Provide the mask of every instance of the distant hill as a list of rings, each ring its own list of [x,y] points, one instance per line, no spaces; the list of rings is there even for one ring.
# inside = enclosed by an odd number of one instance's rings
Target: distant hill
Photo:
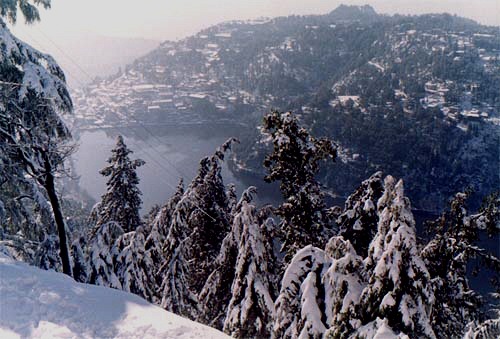
[[[334,10],[327,15],[327,18],[332,20],[339,21],[351,21],[358,20],[364,22],[370,22],[379,18],[379,16],[375,10],[370,5],[358,6],[351,6],[342,4]]]

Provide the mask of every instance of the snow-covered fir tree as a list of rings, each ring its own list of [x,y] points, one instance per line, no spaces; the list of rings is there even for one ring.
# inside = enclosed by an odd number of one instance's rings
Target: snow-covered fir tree
[[[325,274],[330,266],[331,260],[325,252],[318,248],[309,245],[298,251],[289,264],[282,279],[280,291],[279,295],[275,303],[275,313],[272,338],[321,338],[327,329],[325,307],[325,290],[322,282],[322,278]]]
[[[149,233],[147,236],[145,244],[145,248],[149,253],[155,267],[159,268],[163,263],[164,258],[163,251],[163,245],[168,234],[171,222],[172,222],[172,215],[175,207],[182,197],[184,190],[184,184],[182,179],[181,179],[174,194],[157,212],[152,220]]]
[[[159,272],[165,262],[166,258],[164,251],[164,244],[169,232],[173,212],[175,207],[182,197],[184,190],[183,180],[181,179],[173,196],[160,208],[158,210],[152,220],[145,222],[147,223],[151,223],[149,232],[144,245],[147,255],[152,259],[152,271],[148,273],[154,281],[153,288],[153,294],[152,301],[157,304],[161,304],[160,288],[163,279]]]
[[[186,192],[186,195],[190,197],[191,209],[188,220],[188,229],[195,231],[190,238],[188,247],[189,251],[190,263],[192,267],[192,286],[197,293],[199,293],[214,267],[215,260],[219,252],[223,239],[230,230],[230,211],[229,202],[226,192],[221,173],[224,154],[231,146],[235,139],[229,139],[222,145],[217,150],[214,155],[201,161],[199,173]]]
[[[156,218],[160,212],[161,208],[159,204],[154,204],[147,213],[147,214],[143,216],[143,221],[142,226],[144,234],[150,234],[152,230],[152,227]]]
[[[352,195],[350,195],[346,201],[344,211],[337,219],[337,224],[339,229],[339,233],[345,240],[349,240],[357,253],[364,258],[368,253],[368,249],[369,245],[377,231],[378,218],[377,207],[377,202],[382,195],[383,191],[383,183],[382,172],[377,172],[368,179],[363,182]]]
[[[189,217],[191,213],[196,207],[196,200],[193,201],[193,196],[189,194],[190,186],[175,207],[172,214],[170,227],[163,247],[164,259],[163,264],[159,269],[157,275],[161,280],[161,284],[158,293],[161,298],[161,306],[167,310],[187,317],[193,319],[197,317],[199,313],[197,294],[191,287],[189,278],[190,270],[187,247],[193,233],[189,227]]]
[[[276,261],[273,249],[273,235],[275,228],[273,220],[264,213],[260,213],[255,206],[242,199],[238,205],[233,222],[233,229],[237,229],[241,232],[238,245],[238,254],[235,267],[235,276],[231,286],[230,299],[224,324],[224,331],[235,338],[269,338],[272,331],[272,321],[274,314],[274,301],[276,292],[275,285],[275,277],[273,265]]]
[[[88,282],[92,284],[121,289],[122,286],[116,274],[115,265],[115,260],[119,253],[119,250],[116,245],[116,240],[125,233],[119,224],[115,222],[109,222],[98,226],[94,229],[89,242],[88,253],[88,260],[90,273]]]
[[[411,212],[409,200],[405,197],[402,179],[396,183],[394,178],[387,176],[384,181],[384,192],[377,205],[379,213],[379,220],[377,233],[370,245],[366,265],[369,272],[368,284],[364,289],[361,296],[361,313],[363,325],[378,318],[387,320],[388,325],[397,333],[405,334],[415,338],[435,338],[436,336],[431,325],[431,316],[435,298],[430,275],[418,251],[416,239],[415,222]]]
[[[368,219],[360,212],[361,200],[364,205],[375,204],[375,210],[367,209],[372,215],[369,221],[378,220],[376,232],[371,239],[366,257],[358,255],[353,245],[342,236],[335,236],[330,239],[324,250],[310,246],[306,246],[296,254],[288,266],[282,281],[280,293],[276,302],[273,336],[277,338],[372,338],[377,335],[387,334],[393,337],[432,338],[436,336],[431,325],[431,316],[434,303],[434,292],[429,273],[419,254],[415,232],[415,224],[408,199],[404,195],[402,180],[397,183],[391,176],[386,177],[383,184],[381,197],[376,201],[374,197],[370,197],[368,183],[380,182],[382,174],[378,173],[363,183],[365,200],[360,194],[361,188],[348,200],[354,204],[347,204],[343,214],[345,220],[349,220],[349,225],[355,225],[358,218]]]
[[[132,152],[125,144],[122,136],[118,136],[116,146],[112,151],[112,156],[106,161],[110,164],[99,172],[104,176],[108,177],[106,193],[102,196],[101,201],[96,212],[97,216],[96,225],[102,225],[112,221],[120,224],[124,232],[129,232],[134,230],[141,225],[141,219],[139,213],[141,202],[141,193],[138,187],[139,181],[136,170],[140,166],[145,165],[144,161],[139,159],[131,160],[129,156]]]
[[[288,263],[297,251],[307,245],[324,246],[328,237],[328,219],[323,194],[318,183],[314,178],[319,169],[319,161],[326,159],[336,160],[336,150],[332,142],[325,138],[316,139],[310,135],[306,129],[300,127],[298,120],[291,112],[283,113],[274,111],[264,117],[262,132],[268,136],[268,140],[273,144],[273,152],[265,157],[264,164],[268,171],[265,180],[269,182],[279,181],[282,194],[285,201],[278,209],[277,213],[282,219],[280,226],[283,239],[283,251],[286,252],[285,258]]]
[[[39,267],[46,270],[60,270],[61,264],[61,260],[58,253],[59,247],[58,238],[54,235],[46,235],[43,241],[39,245],[37,250],[35,254],[35,264]]]
[[[202,311],[198,320],[216,328],[223,329],[228,306],[231,298],[231,288],[235,275],[235,268],[238,255],[238,246],[241,238],[243,227],[243,223],[234,221],[234,216],[238,214],[244,203],[250,203],[253,199],[252,195],[256,193],[256,188],[252,186],[248,188],[243,193],[238,203],[232,207],[232,211],[233,220],[231,230],[224,238],[218,255],[216,259],[214,268],[199,294],[199,298]],[[230,195],[235,194],[233,188],[235,187],[230,187]]]
[[[228,139],[212,156],[201,159],[197,176],[192,181],[173,210],[170,228],[164,244],[165,261],[158,274],[162,281],[160,289],[163,307],[191,318],[196,319],[199,314],[198,296],[213,269],[224,238],[230,229],[229,205],[221,174],[221,163],[224,158],[224,154],[231,146],[235,139]]]
[[[359,304],[362,291],[366,284],[364,273],[364,267],[363,258],[356,253],[353,245],[341,236],[335,236],[330,239],[326,247],[325,252],[332,260],[331,266],[323,277],[323,283],[325,287],[325,296],[326,322],[329,327],[325,334],[325,338],[345,338],[362,324],[359,313]]]
[[[45,211],[39,203],[44,200],[50,204],[50,209],[46,210],[51,216],[51,220],[42,222],[36,235],[40,240],[44,233],[56,233],[45,227],[52,224],[56,225],[59,238],[60,255],[63,273],[71,275],[71,268],[65,221],[56,187],[57,176],[65,171],[64,162],[74,148],[70,143],[71,134],[59,114],[72,111],[72,103],[67,89],[63,72],[51,56],[40,52],[13,36],[0,17],[0,105],[0,169],[2,173],[0,177],[3,183],[0,192],[0,199],[5,207],[5,211],[15,222],[10,228],[22,228],[21,223],[29,224]],[[18,9],[29,22],[39,18],[36,5],[49,3],[49,1],[31,3],[27,1],[2,1],[0,16],[15,22]],[[23,233],[25,237],[29,236],[33,231]]]
[[[16,23],[18,18],[18,11],[22,14],[27,24],[28,23],[32,23],[40,20],[40,16],[38,7],[42,7],[46,9],[50,8],[51,4],[51,0],[37,0],[33,1],[21,0],[10,0],[0,2],[0,13],[1,17],[6,17],[11,23]]]
[[[84,250],[85,246],[85,236],[81,236],[74,240],[71,246],[71,253],[73,265],[73,278],[78,282],[87,283],[89,276],[89,268],[87,260],[85,256]]]
[[[387,318],[382,319],[377,317],[376,319],[358,328],[356,332],[348,338],[363,339],[387,338],[396,339],[407,339],[410,337],[403,333],[399,333],[394,331],[391,327]]]
[[[191,208],[188,197],[183,197],[179,202],[172,217],[172,222],[167,237],[164,248],[165,258],[163,265],[158,269],[158,276],[161,277],[161,284],[157,293],[161,298],[161,306],[167,310],[194,320],[200,314],[198,299],[196,294],[190,287],[188,258],[186,252],[186,244],[191,234],[186,227],[187,221],[187,211]]]
[[[235,209],[237,206],[238,202],[238,198],[236,192],[236,187],[233,183],[229,184],[226,193],[228,200],[228,207],[231,214],[233,217],[236,213],[235,214]]]
[[[500,260],[478,245],[479,236],[480,232],[487,231],[491,234],[495,232],[492,223],[499,218],[498,205],[498,200],[493,199],[476,214],[472,215],[468,214],[466,202],[468,193],[458,193],[451,202],[450,209],[442,214],[439,219],[429,223],[430,231],[435,234],[433,238],[422,251],[422,255],[430,272],[435,289],[436,301],[433,313],[431,318],[434,331],[448,337],[459,337],[465,332],[467,324],[483,322],[493,324],[493,322],[485,320],[484,302],[480,294],[470,287],[468,276],[468,267],[474,258],[496,270],[497,275],[500,271]]]
[[[462,339],[479,339],[500,338],[500,293],[493,293],[493,297],[496,301],[496,306],[491,312],[493,313],[491,318],[490,318],[478,323],[477,321],[469,323],[466,328],[466,332]]]
[[[140,296],[147,300],[153,300],[155,282],[153,273],[154,269],[153,261],[144,247],[145,239],[142,228],[140,225],[136,230],[122,235],[117,241],[117,246],[120,251],[116,258],[115,267],[116,273],[124,291],[130,292]]]

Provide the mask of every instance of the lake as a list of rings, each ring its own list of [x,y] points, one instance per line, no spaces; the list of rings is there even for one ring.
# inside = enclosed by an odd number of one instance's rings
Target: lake
[[[244,127],[233,124],[208,126],[194,124],[175,126],[146,126],[106,129],[86,130],[79,133],[79,147],[73,158],[74,169],[79,177],[79,185],[97,202],[106,189],[106,179],[98,172],[107,165],[106,161],[111,154],[111,149],[116,145],[116,135],[122,134],[126,144],[134,153],[130,155],[131,159],[141,158],[147,163],[138,169],[138,175],[140,179],[139,187],[143,194],[143,214],[156,204],[162,205],[174,192],[180,178],[184,178],[186,187],[195,175],[198,169],[200,159],[211,154],[225,141],[230,137],[237,137],[244,131]],[[260,203],[276,202],[280,196],[277,185],[270,185],[264,182],[262,178],[247,175],[243,178],[237,178],[228,168],[224,162],[222,175],[226,185],[234,183],[239,194],[250,185],[257,186],[259,194],[258,198]]]
[[[111,149],[116,145],[116,135],[122,134],[127,145],[134,153],[129,156],[133,159],[141,158],[147,163],[138,169],[140,181],[139,187],[143,194],[143,214],[149,211],[152,206],[156,204],[162,205],[174,192],[180,178],[183,178],[186,187],[196,174],[200,159],[214,153],[215,149],[230,137],[237,137],[243,133],[245,127],[233,124],[220,124],[209,126],[198,124],[191,125],[120,127],[109,129],[103,129],[80,131],[78,139],[80,146],[74,157],[74,167],[79,179],[80,186],[97,202],[106,189],[106,179],[98,172],[107,165],[106,159],[111,155]],[[257,204],[271,203],[275,205],[281,201],[281,197],[278,185],[265,183],[262,177],[253,176],[248,174],[242,175],[233,173],[224,162],[222,173],[225,185],[234,183],[239,194],[250,185],[256,186],[258,190]],[[418,234],[422,235],[423,229],[421,225],[425,220],[434,219],[436,215],[414,210]],[[332,199],[328,198],[327,205],[343,206],[344,202],[342,198]]]

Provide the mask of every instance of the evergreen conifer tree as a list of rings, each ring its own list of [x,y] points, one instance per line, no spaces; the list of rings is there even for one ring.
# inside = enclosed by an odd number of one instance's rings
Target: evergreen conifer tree
[[[201,161],[199,173],[197,177],[193,181],[186,193],[190,198],[191,203],[194,203],[188,219],[188,229],[195,231],[189,241],[189,251],[190,263],[194,268],[192,278],[192,285],[195,291],[200,292],[209,275],[213,271],[215,260],[219,252],[223,239],[230,230],[230,211],[229,200],[227,196],[221,173],[222,168],[221,163],[224,159],[225,152],[229,149],[236,139],[229,139],[218,148],[214,155]]]
[[[266,182],[280,181],[280,188],[285,201],[276,212],[282,219],[280,226],[283,237],[283,251],[286,252],[285,259],[288,263],[298,250],[307,245],[324,246],[328,237],[327,231],[329,222],[322,192],[318,183],[314,177],[318,172],[320,160],[329,159],[336,160],[336,151],[332,142],[326,139],[316,139],[309,134],[306,129],[300,127],[297,118],[290,113],[271,112],[264,117],[263,133],[269,134],[269,139],[273,142],[274,151],[265,158],[264,165],[269,171],[265,178]]]
[[[149,226],[150,230],[149,234],[147,236],[145,244],[145,249],[148,251],[154,266],[157,269],[163,265],[164,257],[163,250],[163,246],[168,234],[174,210],[177,204],[181,199],[184,192],[184,187],[183,180],[181,179],[174,194],[158,211],[152,220],[152,225]]]
[[[37,250],[35,254],[35,259],[37,266],[43,269],[48,270],[59,270],[61,266],[61,260],[58,253],[59,248],[58,239],[55,235],[46,235],[43,241],[39,245]]]
[[[218,255],[215,262],[215,267],[209,276],[199,295],[202,311],[198,320],[211,326],[222,330],[223,328],[229,302],[231,298],[231,288],[235,275],[235,270],[238,253],[238,246],[242,235],[243,227],[242,223],[233,221],[231,230],[224,238]],[[256,188],[252,186],[244,191],[238,203],[232,209],[235,214],[231,213],[232,216],[237,215],[241,210],[243,203],[250,203],[252,200],[252,195],[256,193]]]
[[[482,208],[478,214],[468,215],[466,202],[468,197],[468,193],[458,193],[451,202],[449,210],[444,212],[439,218],[429,224],[430,230],[436,234],[421,252],[431,275],[435,291],[436,301],[431,320],[434,331],[448,337],[459,337],[463,335],[467,324],[483,322],[485,318],[483,307],[484,302],[480,294],[470,287],[468,276],[468,265],[475,259],[493,269],[496,273],[500,272],[500,260],[478,245],[479,233],[486,231],[493,236],[495,231],[491,223],[499,219],[498,200],[488,200],[488,204]],[[493,324],[494,322],[485,320],[485,324]]]
[[[363,291],[361,297],[361,314],[364,324],[377,319],[387,319],[389,326],[396,331],[415,337],[435,338],[430,319],[435,299],[428,270],[419,254],[416,241],[415,222],[411,212],[409,200],[404,196],[402,179],[396,185],[393,177],[387,176],[384,182],[384,193],[378,202],[379,220],[377,233],[370,245],[366,264],[369,275],[368,284]]]
[[[492,310],[493,316],[489,319],[487,319],[479,323],[475,321],[468,324],[468,328],[464,334],[463,339],[479,339],[500,338],[500,293],[493,293],[493,298],[497,300],[496,307]]]
[[[345,338],[361,325],[361,321],[359,313],[359,304],[362,290],[366,285],[365,278],[363,274],[364,269],[363,258],[358,256],[353,246],[348,240],[344,240],[341,236],[331,237],[325,249],[326,254],[332,259],[332,263],[330,267],[323,278],[323,282],[325,286],[326,317],[329,328],[325,334],[325,338]]]
[[[72,111],[72,103],[67,89],[63,72],[52,57],[36,50],[13,36],[4,23],[0,18],[0,108],[0,154],[1,180],[8,180],[7,193],[2,186],[0,200],[7,201],[25,196],[29,199],[6,204],[6,212],[14,217],[13,222],[20,216],[18,212],[27,212],[21,216],[21,222],[31,222],[49,211],[52,220],[43,222],[36,235],[40,239],[44,232],[50,235],[53,231],[46,226],[55,224],[59,238],[59,255],[62,265],[62,271],[68,275],[72,276],[65,220],[56,186],[57,176],[65,172],[65,161],[75,147],[70,144],[71,134],[59,114]],[[29,22],[39,19],[36,5],[45,5],[51,1],[12,1],[1,1],[0,8],[0,17],[15,21],[19,9]],[[40,204],[44,200],[50,203],[50,209],[37,209],[48,203]]]
[[[220,249],[222,241],[230,229],[229,222],[230,218],[229,213],[228,199],[221,174],[221,162],[224,158],[224,154],[231,146],[235,139],[229,139],[217,150],[213,156],[203,158],[200,162],[198,173],[186,190],[177,204],[173,211],[169,233],[165,241],[164,250],[166,255],[165,262],[159,274],[163,282],[161,287],[162,303],[165,307],[174,307],[174,305],[182,305],[191,310],[184,312],[191,316],[198,312],[192,311],[191,302],[201,291],[210,274],[215,266],[215,261]],[[170,278],[183,283],[175,284],[168,281],[167,276],[174,277],[178,278]],[[175,291],[171,288],[182,288],[183,291]],[[188,300],[187,305],[181,300]],[[175,304],[169,306],[169,302]]]
[[[344,211],[337,219],[337,224],[339,228],[339,234],[346,240],[350,241],[356,252],[358,254],[364,258],[368,253],[368,249],[369,245],[377,231],[378,218],[377,207],[377,202],[382,195],[383,191],[383,187],[382,172],[377,172],[368,179],[362,182],[360,186],[346,201]]]
[[[164,246],[165,259],[163,264],[158,271],[158,276],[161,277],[161,284],[158,293],[161,298],[161,306],[167,310],[194,320],[199,315],[199,305],[197,296],[190,286],[190,281],[188,275],[190,274],[187,255],[186,244],[189,240],[190,233],[186,226],[188,213],[187,213],[191,207],[187,197],[183,197],[177,205],[172,217],[173,219]]]
[[[309,245],[298,251],[289,264],[282,279],[280,292],[275,304],[275,313],[272,338],[322,338],[323,335],[327,328],[326,320],[324,287],[322,283],[322,277],[327,271],[331,264],[331,260],[324,251],[318,248]]]
[[[81,236],[74,240],[71,246],[71,250],[73,261],[73,276],[75,281],[85,283],[88,281],[89,275],[89,269],[87,261],[85,257],[84,251],[82,247],[84,247],[85,237]]]
[[[221,162],[224,158],[224,154],[235,140],[230,139],[217,149],[213,156],[204,158],[200,161],[200,165],[198,173],[186,190],[173,210],[171,225],[164,245],[165,261],[158,274],[162,281],[159,293],[162,297],[162,307],[183,315],[195,320],[200,313],[200,307],[198,303],[198,296],[215,266],[215,262],[223,240],[230,229],[229,223],[230,219],[228,201],[221,174]]]
[[[135,230],[141,223],[139,212],[140,206],[142,202],[140,197],[141,193],[138,187],[139,181],[136,171],[137,168],[145,164],[141,159],[131,161],[128,155],[133,152],[128,149],[123,140],[123,136],[118,136],[116,147],[111,151],[112,155],[108,160],[109,165],[99,172],[108,178],[107,185],[107,192],[102,196],[97,213],[97,226],[113,221],[120,224],[125,233]]]
[[[149,301],[153,300],[155,283],[153,274],[154,270],[153,263],[149,254],[144,247],[145,241],[142,227],[138,227],[135,231],[122,235],[117,242],[120,243],[123,237],[123,247],[116,258],[115,269],[123,290],[129,292],[136,294]]]
[[[274,301],[276,292],[274,284],[273,267],[275,260],[273,250],[273,244],[274,222],[264,213],[260,214],[255,206],[242,199],[237,208],[237,213],[234,217],[233,227],[240,230],[241,234],[238,240],[238,254],[235,267],[236,272],[231,289],[231,296],[224,324],[224,331],[236,338],[269,338],[272,331],[272,321],[274,313]]]
[[[40,6],[46,9],[50,8],[51,4],[51,0],[7,0],[0,2],[0,16],[6,18],[13,23],[16,23],[17,19],[17,11],[20,10],[27,23],[32,23],[41,19],[40,18],[38,7]]]
[[[120,281],[116,275],[115,264],[116,258],[119,254],[119,250],[116,245],[117,239],[124,234],[123,230],[119,224],[115,222],[110,222],[97,226],[94,230],[89,242],[88,257],[89,267],[90,273],[88,282],[92,284],[121,289],[122,287]]]

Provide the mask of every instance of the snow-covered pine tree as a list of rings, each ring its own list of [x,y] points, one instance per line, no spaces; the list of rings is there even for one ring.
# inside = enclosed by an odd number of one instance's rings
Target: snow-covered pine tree
[[[300,127],[297,118],[291,112],[283,113],[274,111],[264,117],[262,131],[269,136],[274,148],[272,153],[266,156],[263,164],[268,170],[265,180],[269,182],[280,181],[280,188],[285,202],[278,208],[277,213],[282,219],[280,226],[283,239],[283,251],[287,253],[284,260],[288,263],[298,250],[307,245],[324,246],[329,235],[327,233],[329,222],[322,192],[318,183],[314,177],[318,171],[320,161],[326,159],[336,160],[336,151],[332,142],[326,138],[316,139],[309,134],[306,129]]]
[[[325,338],[345,338],[356,329],[360,327],[361,323],[359,312],[359,304],[361,293],[366,284],[363,274],[364,269],[363,258],[358,256],[353,246],[350,241],[346,240],[341,236],[335,236],[330,239],[326,247],[325,252],[332,260],[332,264],[322,279],[325,287],[325,303],[327,322],[329,329],[325,334]]]
[[[31,186],[36,185],[44,199],[50,203],[50,213],[57,228],[63,272],[72,276],[65,222],[56,188],[56,178],[58,173],[63,173],[65,160],[74,148],[69,142],[72,137],[59,114],[72,111],[72,103],[67,89],[63,72],[53,58],[34,49],[13,36],[0,18],[0,103],[0,166],[2,170],[2,180],[8,179],[9,192],[1,190],[0,199],[4,201],[5,192],[7,199],[16,199],[17,204],[7,204],[6,212],[10,214],[22,204],[26,214],[20,219],[28,221],[35,219],[30,216],[38,214],[37,205],[30,201],[40,201],[39,196],[33,196]],[[1,1],[0,17],[15,21],[18,8],[29,22],[39,18],[36,5],[49,3],[49,0],[33,4],[27,1]],[[44,233],[52,233],[46,228]]]
[[[230,230],[230,211],[229,202],[221,174],[224,157],[225,152],[230,149],[232,144],[238,140],[231,138],[224,143],[216,150],[215,154],[204,161],[200,161],[200,169],[198,177],[194,179],[186,193],[187,195],[191,196],[191,202],[195,202],[189,215],[188,224],[189,229],[195,231],[191,237],[188,247],[190,262],[192,268],[192,286],[198,294],[201,290],[208,277],[214,268],[215,260],[220,250],[223,239]]]
[[[26,0],[10,0],[8,1],[0,1],[0,17],[6,17],[11,23],[16,23],[17,19],[17,12],[18,10],[22,13],[24,18],[27,23],[32,23],[36,21],[40,20],[38,5],[46,9],[50,8],[51,4],[51,0],[36,0],[32,1]]]
[[[148,254],[152,261],[152,271],[149,272],[150,278],[154,279],[152,302],[156,304],[161,304],[162,297],[160,293],[160,287],[162,284],[163,277],[159,274],[159,270],[163,267],[166,259],[164,252],[164,244],[169,232],[171,222],[175,207],[182,197],[184,193],[184,188],[183,179],[181,179],[174,194],[159,210],[149,226],[150,230],[144,246]]]
[[[298,251],[289,264],[282,279],[280,292],[275,304],[275,313],[272,338],[322,338],[327,328],[327,316],[325,310],[325,291],[322,282],[322,278],[330,266],[331,260],[324,251],[318,248],[309,245]]]
[[[195,320],[200,312],[197,297],[215,266],[215,261],[220,249],[222,241],[230,229],[229,221],[230,219],[228,201],[221,174],[221,162],[224,158],[224,154],[231,146],[235,139],[229,139],[217,150],[213,156],[204,158],[200,161],[200,165],[198,173],[186,190],[173,211],[171,225],[164,245],[165,261],[158,274],[162,281],[160,292],[162,299],[162,307]]]
[[[140,225],[136,230],[122,235],[117,241],[117,245],[120,250],[115,263],[115,270],[123,290],[138,295],[147,300],[153,301],[155,282],[153,274],[154,270],[153,263],[149,254],[144,248],[145,240],[142,227]]]
[[[165,243],[164,249],[165,259],[163,264],[159,269],[157,274],[162,280],[161,284],[157,293],[161,298],[161,306],[169,311],[189,318],[194,320],[199,314],[199,305],[197,295],[190,287],[188,259],[186,253],[186,244],[190,237],[189,229],[186,227],[187,223],[188,212],[191,208],[191,204],[188,197],[183,197],[177,205],[172,217],[172,222]]]
[[[238,203],[232,209],[231,215],[233,220],[231,230],[225,237],[222,242],[221,248],[215,262],[215,268],[211,273],[198,296],[199,298],[202,311],[198,320],[211,326],[222,330],[224,326],[227,310],[231,296],[231,288],[235,275],[235,270],[238,253],[238,247],[241,237],[243,226],[241,222],[234,222],[234,216],[240,213],[244,202],[249,203],[251,202],[256,191],[255,187],[251,186],[244,191]],[[228,190],[233,194],[234,190]]]
[[[174,209],[184,193],[184,186],[183,179],[180,180],[175,193],[158,211],[152,220],[152,224],[149,226],[150,230],[149,234],[147,236],[145,244],[145,248],[148,252],[153,262],[154,267],[157,269],[162,266],[164,260],[163,249],[163,245],[168,234]]]
[[[337,219],[337,224],[339,228],[339,234],[346,240],[350,241],[357,254],[364,258],[368,253],[368,248],[370,243],[377,232],[378,216],[376,204],[383,192],[383,183],[382,172],[377,172],[368,179],[362,182],[362,183],[353,194],[349,196],[345,203],[345,207],[341,215]]]
[[[120,236],[124,234],[123,230],[119,224],[113,221],[98,226],[94,229],[89,242],[88,253],[88,260],[90,273],[88,282],[92,284],[121,289],[122,287],[115,270],[115,260],[119,253],[119,250],[116,245],[116,241]]]
[[[232,283],[230,295],[231,295],[224,324],[224,331],[235,338],[269,338],[272,332],[272,321],[274,314],[274,301],[277,290],[274,285],[274,275],[275,271],[273,265],[276,261],[274,257],[273,242],[273,235],[275,226],[273,220],[265,213],[260,213],[255,206],[242,199],[238,205],[233,223],[233,229],[239,229],[241,233],[239,238],[235,277]]]
[[[199,306],[196,292],[193,291],[190,285],[189,274],[190,275],[186,247],[192,233],[188,223],[190,214],[197,204],[195,197],[190,190],[196,180],[200,185],[202,182],[201,175],[206,175],[205,167],[200,164],[200,170],[198,175],[193,181],[186,192],[183,192],[179,200],[172,211],[171,220],[167,235],[163,247],[163,252],[164,256],[163,265],[157,270],[157,277],[162,280],[157,293],[161,299],[161,306],[167,310],[194,320],[199,315]]]
[[[227,188],[226,194],[228,198],[228,208],[231,214],[231,216],[233,216],[237,213],[235,213],[235,209],[237,206],[238,202],[238,198],[236,192],[236,186],[232,183],[228,185],[228,190]]]
[[[482,306],[484,305],[481,295],[470,287],[467,274],[468,266],[474,258],[500,273],[500,260],[478,245],[480,231],[486,231],[493,236],[495,231],[492,223],[499,220],[498,200],[489,199],[487,205],[483,207],[479,213],[472,215],[468,215],[466,202],[468,193],[457,193],[450,204],[450,209],[442,214],[438,219],[428,224],[430,231],[436,234],[421,252],[431,275],[435,290],[436,302],[431,318],[434,331],[448,337],[462,337],[468,323],[478,323],[484,321],[485,317]]]
[[[160,205],[156,204],[154,204],[143,218],[142,229],[143,227],[143,232],[145,235],[149,235],[151,233],[154,222],[159,213],[160,213],[161,209]]]
[[[46,235],[43,241],[39,245],[35,254],[35,262],[37,266],[43,269],[48,270],[60,270],[61,264],[61,260],[58,254],[59,246],[57,237],[53,235]]]
[[[493,293],[493,297],[496,301],[496,308],[492,309],[493,316],[489,319],[485,320],[480,323],[474,322],[468,323],[467,330],[464,335],[462,339],[481,339],[500,338],[500,293]]]
[[[362,321],[364,325],[379,318],[383,320],[387,318],[387,323],[394,331],[406,334],[414,338],[435,338],[436,336],[431,325],[431,314],[435,299],[428,270],[420,256],[417,246],[415,230],[415,222],[411,212],[409,200],[405,197],[402,179],[396,183],[393,177],[389,176],[384,179],[384,192],[377,205],[379,216],[377,233],[370,245],[368,257],[365,261],[369,275],[368,285],[364,289],[361,296],[361,311]]]
[[[89,269],[87,260],[86,260],[83,248],[85,248],[85,237],[81,236],[74,240],[71,246],[71,251],[73,266],[72,265],[73,271],[73,278],[78,282],[87,283],[89,276]]]
[[[129,156],[132,152],[125,144],[122,136],[118,136],[116,146],[112,151],[112,156],[106,161],[110,164],[99,172],[103,175],[109,178],[107,182],[107,192],[102,196],[97,213],[97,226],[105,224],[112,221],[120,224],[125,233],[135,230],[141,223],[141,219],[139,213],[141,202],[141,193],[138,187],[139,181],[136,171],[137,168],[145,164],[144,160],[130,160]]]
[[[1,142],[0,145],[0,204],[2,207],[3,231],[7,234],[18,237],[22,240],[38,242],[43,241],[47,233],[53,235],[56,231],[53,220],[51,207],[41,188],[29,178],[23,178],[23,171],[18,168],[14,169],[15,166],[9,165],[10,159],[2,157]]]

